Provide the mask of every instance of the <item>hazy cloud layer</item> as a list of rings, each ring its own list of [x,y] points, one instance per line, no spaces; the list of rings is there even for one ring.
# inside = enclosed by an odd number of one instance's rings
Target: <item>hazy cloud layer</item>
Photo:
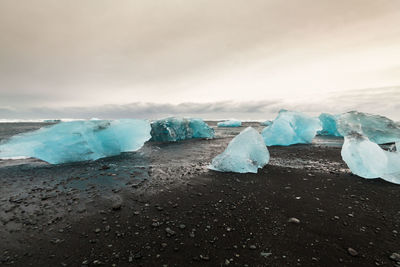
[[[84,118],[88,119],[94,117],[107,119],[126,118],[138,118],[153,119],[174,116],[201,117],[207,119],[219,119],[234,118],[248,120],[258,120],[273,119],[281,108],[293,110],[302,111],[312,115],[317,115],[322,112],[327,112],[335,114],[353,110],[384,115],[395,120],[400,120],[400,87],[391,87],[389,88],[382,88],[359,90],[355,90],[338,95],[333,94],[329,97],[324,99],[298,101],[286,100],[242,102],[231,102],[231,101],[207,103],[186,103],[178,104],[140,103],[140,102],[123,105],[106,105],[91,107],[41,108],[24,108],[14,109],[0,108],[0,118],[15,119],[33,119],[56,118]]]
[[[110,109],[120,106],[128,110],[153,110],[142,105],[133,105],[128,103],[170,103],[170,106],[158,105],[168,113],[185,106],[175,104],[193,102],[207,103],[231,101],[235,102],[268,103],[284,100],[283,104],[304,104],[303,98],[317,104],[333,94],[345,92],[347,88],[371,88],[400,85],[400,0],[301,0],[297,1],[277,0],[219,0],[188,1],[184,0],[156,1],[152,0],[122,0],[118,1],[102,0],[45,0],[29,1],[1,0],[0,7],[0,107],[9,110],[39,107],[66,108],[68,114],[79,114],[71,106],[91,107],[86,110],[92,110],[101,105],[114,104]]]

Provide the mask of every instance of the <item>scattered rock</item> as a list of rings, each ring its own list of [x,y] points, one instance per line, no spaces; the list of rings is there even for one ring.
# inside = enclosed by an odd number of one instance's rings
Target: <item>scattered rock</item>
[[[117,210],[121,210],[122,206],[122,203],[118,202],[116,204],[115,202],[112,206],[112,210],[117,211]]]
[[[204,261],[209,261],[210,260],[209,256],[203,255],[205,256],[201,255],[200,254],[200,259],[202,259]]]
[[[176,234],[175,231],[174,232],[171,228],[167,227],[166,229],[165,227],[165,231],[167,234],[167,236],[174,236]]]
[[[288,220],[289,223],[299,224],[300,222],[300,220],[294,217],[290,218]]]
[[[394,261],[400,262],[400,254],[398,253],[392,253],[389,258]]]
[[[272,253],[266,252],[261,252],[260,255],[261,256],[265,258],[266,258],[272,255]]]
[[[351,248],[348,248],[347,250],[350,255],[353,256],[357,256],[358,254],[358,253],[355,249]]]

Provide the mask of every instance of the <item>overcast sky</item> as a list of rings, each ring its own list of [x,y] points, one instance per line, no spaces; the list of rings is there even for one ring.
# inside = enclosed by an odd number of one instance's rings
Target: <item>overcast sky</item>
[[[69,117],[155,117],[167,115],[181,115],[200,114],[208,118],[235,117],[258,119],[268,117],[282,107],[316,113],[322,111],[337,113],[353,109],[379,113],[400,120],[400,6],[400,0],[236,0],[201,0],[197,1],[179,0],[133,0],[126,1],[82,0],[42,0],[30,1],[0,0],[0,118]]]

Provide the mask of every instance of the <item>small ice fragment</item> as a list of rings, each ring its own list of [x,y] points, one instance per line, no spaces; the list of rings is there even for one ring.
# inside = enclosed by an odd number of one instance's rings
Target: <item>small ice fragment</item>
[[[241,121],[235,120],[227,120],[225,121],[224,121],[217,123],[217,126],[220,127],[240,127],[242,125]]]
[[[351,111],[343,114],[338,118],[337,123],[337,127],[338,131],[342,136],[346,136],[352,133],[356,132],[361,135],[366,136],[371,141],[378,144],[384,144],[389,143],[396,142],[400,141],[400,125],[391,120],[387,118],[382,116],[359,112],[355,111]]]
[[[152,141],[169,142],[173,142],[187,139],[196,138],[214,138],[214,130],[206,123],[201,119],[189,119],[185,118],[169,117],[169,118],[158,120],[151,123],[151,131]]]
[[[260,123],[261,126],[268,126],[272,124],[272,121],[271,120],[267,120],[265,121]]]
[[[341,136],[337,129],[337,120],[339,116],[340,115],[333,115],[326,113],[321,113],[319,117],[319,119],[321,122],[322,126],[322,130],[317,132],[319,135],[334,136]]]
[[[305,143],[311,143],[317,132],[322,129],[321,124],[318,118],[313,118],[309,116],[299,112],[289,111],[285,110],[281,110],[276,118],[271,125],[263,129],[262,134],[265,144],[269,146],[276,145],[286,146],[294,144]]]
[[[354,174],[364,178],[377,178],[379,177],[385,180],[393,183],[400,184],[400,152],[391,152],[383,150],[379,145],[369,140],[368,137],[363,136],[355,132],[345,137],[341,153],[343,159]]]
[[[20,157],[23,156],[37,158],[52,164],[90,160],[94,160],[105,157],[117,155],[122,152],[135,151],[141,148],[146,141],[150,139],[150,123],[144,120],[126,119],[120,120],[99,120],[79,121],[63,122],[34,131],[14,136],[0,145],[0,158]]]
[[[269,161],[270,156],[267,148],[261,136],[255,129],[248,127],[235,137],[231,141],[223,153],[219,154],[213,159],[211,164],[208,169],[224,172],[250,173],[257,173],[258,169],[266,165]]]

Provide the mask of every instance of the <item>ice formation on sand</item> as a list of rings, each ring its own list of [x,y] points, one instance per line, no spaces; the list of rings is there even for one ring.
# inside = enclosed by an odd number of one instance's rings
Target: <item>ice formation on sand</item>
[[[311,143],[317,132],[322,129],[321,124],[318,118],[313,118],[307,115],[298,112],[283,110],[281,110],[276,118],[271,125],[263,129],[262,134],[265,144],[269,146],[276,145],[286,146],[294,144],[303,143]]]
[[[272,121],[268,120],[267,121],[261,122],[260,125],[263,126],[268,126],[272,124]]]
[[[368,137],[363,136],[355,132],[345,136],[344,142],[341,153],[343,159],[354,174],[364,178],[377,178],[379,177],[385,180],[393,183],[400,184],[400,160],[399,143],[396,143],[396,152],[391,152],[383,150],[379,145],[369,140]]]
[[[223,172],[252,173],[257,173],[258,169],[266,165],[269,161],[270,155],[261,135],[254,129],[250,127],[248,127],[235,137],[231,141],[225,151],[214,158],[209,168],[210,169]]]
[[[122,152],[133,151],[140,149],[146,141],[150,139],[150,123],[144,120],[126,119],[120,120],[99,120],[79,121],[63,122],[31,132],[26,133],[14,136],[0,145],[0,158],[27,157],[34,157],[53,164],[90,160],[94,160],[105,157],[117,155]]]
[[[217,126],[220,127],[240,127],[242,125],[241,121],[235,120],[227,120],[225,121],[224,121],[217,123]]]
[[[158,120],[151,123],[151,131],[152,141],[168,142],[173,141],[177,141],[194,138],[214,138],[214,130],[206,123],[201,119],[189,119],[183,118],[171,117],[164,119]]]
[[[336,136],[341,136],[337,129],[337,120],[339,116],[340,115],[333,115],[326,113],[321,113],[319,117],[319,119],[321,122],[322,126],[322,130],[318,132],[319,135]]]
[[[345,113],[340,116],[337,121],[337,127],[338,131],[342,136],[346,136],[352,133],[356,132],[369,138],[369,140],[375,143],[380,144],[390,143],[400,141],[400,126],[393,121],[385,117],[377,115],[373,115],[365,113],[354,111],[350,111],[352,112]]]

